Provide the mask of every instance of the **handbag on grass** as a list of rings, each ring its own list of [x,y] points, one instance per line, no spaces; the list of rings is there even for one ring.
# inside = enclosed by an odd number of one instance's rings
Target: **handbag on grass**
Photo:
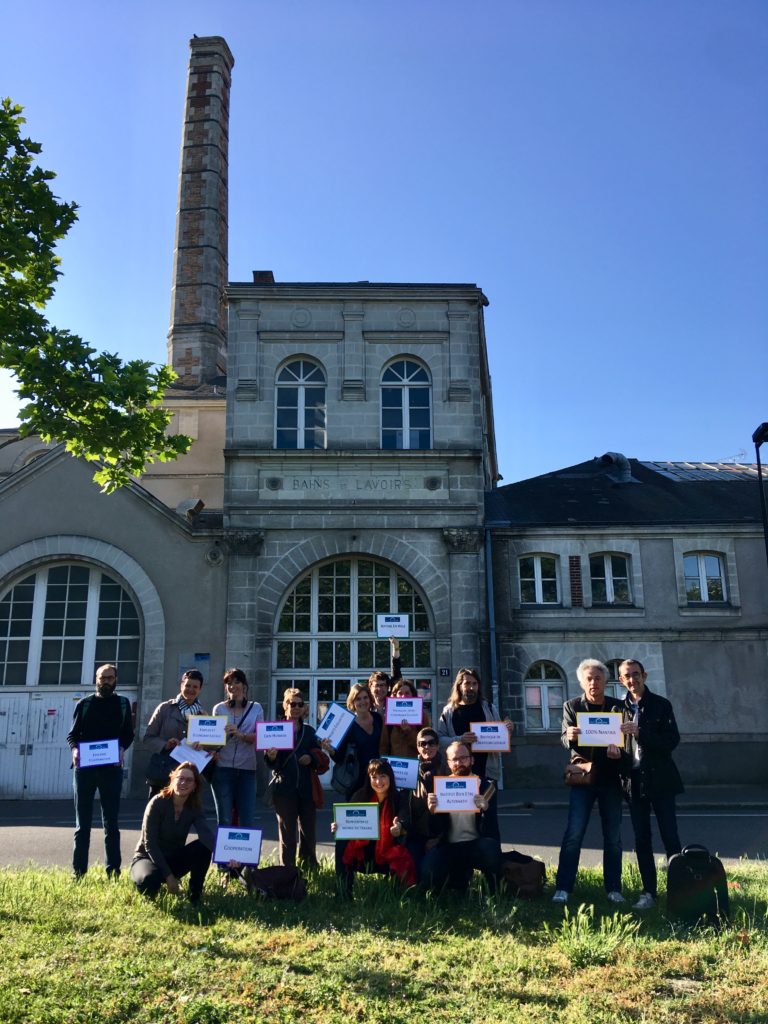
[[[594,773],[591,767],[588,771],[584,771],[579,763],[571,763],[566,766],[564,774],[564,781],[567,786],[590,786],[594,784]]]

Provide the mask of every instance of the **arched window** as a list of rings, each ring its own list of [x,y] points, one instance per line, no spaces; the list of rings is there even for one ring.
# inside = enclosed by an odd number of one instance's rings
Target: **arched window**
[[[387,366],[382,375],[381,404],[382,448],[386,450],[423,450],[432,448],[431,429],[431,387],[429,375],[425,367],[411,359],[398,359]]]
[[[402,674],[416,683],[419,693],[427,702],[431,700],[434,676],[434,636],[424,599],[411,582],[395,568],[369,558],[341,558],[315,567],[292,586],[283,603],[278,617],[273,658],[276,705],[285,687],[295,685],[309,696],[313,724],[318,721],[331,701],[344,701],[352,683],[366,680],[375,669],[389,671],[389,641],[377,637],[377,614],[405,614],[409,616],[409,639],[401,641]]]
[[[525,722],[527,731],[560,731],[562,719],[562,710],[565,699],[565,677],[558,665],[549,661],[538,661],[531,666],[525,676],[524,684]]]
[[[101,663],[112,662],[118,665],[120,685],[137,686],[140,642],[139,618],[132,600],[124,588],[100,569],[80,564],[58,564],[29,574],[11,588],[0,600],[0,686],[91,686],[95,670]]]
[[[326,445],[326,378],[322,367],[308,360],[298,359],[287,364],[278,372],[276,382],[276,410],[275,447],[281,449],[324,449]]]

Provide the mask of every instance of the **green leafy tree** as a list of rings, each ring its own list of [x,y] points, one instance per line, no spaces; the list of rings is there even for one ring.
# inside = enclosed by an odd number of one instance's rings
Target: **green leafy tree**
[[[62,442],[71,454],[101,464],[93,477],[107,494],[128,483],[132,476],[141,474],[148,463],[173,460],[190,449],[191,440],[183,435],[168,436],[165,429],[172,415],[160,406],[167,387],[177,377],[171,368],[135,359],[125,363],[115,354],[95,351],[76,335],[50,325],[43,311],[61,271],[53,248],[77,220],[77,204],[60,202],[48,186],[55,174],[36,165],[42,146],[22,136],[22,109],[5,99],[0,107],[0,365],[16,375],[18,395],[27,402],[20,411],[22,435],[37,434],[47,441]]]

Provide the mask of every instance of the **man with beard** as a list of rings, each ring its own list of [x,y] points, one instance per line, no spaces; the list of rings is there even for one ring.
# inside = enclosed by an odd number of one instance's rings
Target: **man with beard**
[[[420,872],[422,885],[440,892],[447,882],[453,888],[466,892],[474,869],[482,871],[492,894],[497,890],[502,858],[497,813],[496,783],[481,777],[478,794],[473,798],[479,813],[437,812],[437,796],[432,792],[426,796],[427,808],[434,817],[441,834],[439,844],[425,853]],[[447,765],[452,777],[467,777],[473,775],[474,760],[467,744],[455,742],[449,745],[446,752]]]
[[[469,747],[478,739],[471,727],[472,723],[500,721],[500,716],[494,705],[484,699],[480,677],[474,669],[463,668],[458,671],[447,703],[442,712],[437,725],[437,730],[443,747],[457,741]],[[486,776],[496,782],[500,781],[502,777],[501,755],[497,753],[489,753],[473,752],[475,773],[482,777]],[[514,727],[512,721],[508,717],[504,721],[511,737]]]
[[[134,735],[130,703],[127,698],[115,694],[117,682],[117,668],[110,663],[97,668],[95,680],[96,692],[80,701],[75,708],[72,725],[67,737],[71,749],[74,775],[74,798],[76,825],[74,836],[73,861],[73,875],[76,880],[82,878],[87,871],[94,798],[97,790],[100,798],[105,841],[105,865],[109,877],[119,877],[121,865],[120,836],[118,820],[123,773],[124,754],[133,741]],[[114,739],[118,740],[120,764],[80,767],[80,744]]]

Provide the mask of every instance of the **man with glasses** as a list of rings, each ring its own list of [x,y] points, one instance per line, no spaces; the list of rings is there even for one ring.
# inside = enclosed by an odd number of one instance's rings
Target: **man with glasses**
[[[435,820],[439,836],[439,844],[426,853],[422,863],[420,877],[423,885],[439,893],[448,882],[450,887],[466,892],[475,869],[482,871],[491,892],[496,892],[502,860],[497,813],[496,785],[488,778],[480,778],[479,793],[473,798],[479,813],[437,812],[437,797],[433,792],[428,794],[426,800],[428,810]],[[449,772],[452,777],[468,777],[473,775],[474,759],[467,744],[455,742],[448,746],[446,756]]]
[[[628,690],[624,704],[625,720],[621,730],[627,738],[630,764],[628,776],[624,781],[634,832],[636,853],[643,891],[633,907],[638,910],[650,909],[655,904],[657,893],[657,874],[651,834],[651,811],[655,814],[657,824],[668,860],[681,850],[676,818],[676,795],[684,791],[681,777],[670,753],[679,745],[680,737],[671,702],[652,692],[646,685],[647,675],[642,664],[634,659],[627,659],[619,665],[619,682]]]
[[[109,877],[118,877],[121,869],[120,835],[118,822],[123,774],[124,754],[133,741],[134,735],[130,703],[127,698],[116,694],[117,670],[113,664],[105,664],[96,669],[95,693],[78,702],[75,708],[71,727],[67,737],[72,753],[74,800],[76,822],[73,852],[73,876],[77,881],[87,872],[94,797],[99,792],[105,841],[105,865]],[[118,745],[118,763],[82,766],[80,745],[115,739]]]

